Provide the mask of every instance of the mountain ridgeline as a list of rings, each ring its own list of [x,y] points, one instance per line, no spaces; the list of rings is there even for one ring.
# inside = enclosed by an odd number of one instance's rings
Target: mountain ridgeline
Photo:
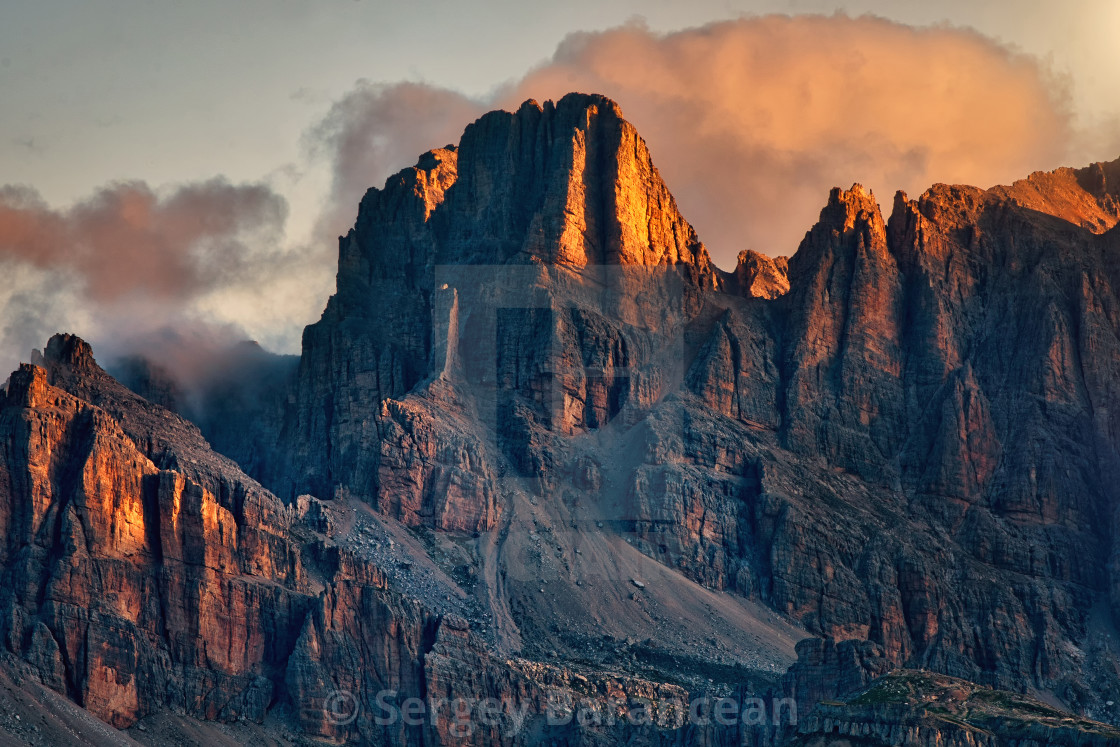
[[[57,335],[38,358],[14,373],[0,413],[6,448],[0,460],[0,628],[4,671],[61,695],[144,743],[151,723],[193,734],[234,722],[281,739],[363,743],[828,745],[858,735],[864,744],[1114,744],[1120,717],[1120,266],[1120,161],[1036,174],[1005,188],[936,185],[915,200],[897,193],[888,217],[865,188],[837,189],[789,259],[743,251],[733,272],[719,270],[661,179],[643,140],[608,98],[573,93],[558,101],[490,113],[467,127],[459,144],[431,151],[362,199],[354,229],[340,239],[337,287],[320,320],[306,328],[298,365],[251,352],[252,367],[224,378],[195,424],[175,414],[174,387],[137,360],[119,375],[134,393],[103,372],[82,340]],[[800,722],[659,724],[554,718],[556,698],[632,713],[632,700],[683,702],[702,697],[791,699]],[[438,707],[454,699],[496,699],[502,718],[463,725]],[[388,706],[414,696],[433,713],[417,724],[379,719]],[[351,699],[344,719],[331,712],[340,693]],[[922,711],[935,697],[953,706]]]

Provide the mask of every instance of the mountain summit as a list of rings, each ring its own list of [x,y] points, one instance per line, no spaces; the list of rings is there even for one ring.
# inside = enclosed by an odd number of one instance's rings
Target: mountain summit
[[[6,448],[0,456],[0,614],[5,676],[40,683],[36,703],[64,697],[143,742],[154,728],[195,742],[235,728],[239,737],[382,744],[829,744],[841,732],[874,744],[984,743],[976,730],[1021,744],[1116,744],[1119,700],[1120,540],[1120,161],[1052,172],[989,190],[937,184],[917,199],[895,194],[889,217],[866,188],[836,189],[789,260],[744,251],[733,273],[717,269],[658,174],[645,144],[610,99],[573,93],[558,101],[487,114],[467,127],[459,144],[431,151],[363,198],[353,230],[340,239],[337,287],[320,320],[306,328],[298,367],[283,366],[245,398],[225,392],[198,426],[128,390],[99,368],[85,342],[62,335],[13,376],[0,413]],[[639,710],[724,700],[736,718],[640,722]],[[496,702],[494,718],[459,718],[449,704]],[[409,702],[425,718],[393,720]]]

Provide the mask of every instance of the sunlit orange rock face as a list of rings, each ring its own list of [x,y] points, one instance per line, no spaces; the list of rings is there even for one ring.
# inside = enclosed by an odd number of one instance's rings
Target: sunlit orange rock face
[[[739,255],[734,275],[739,293],[746,296],[772,299],[782,295],[789,290],[788,265],[788,257],[772,258],[750,250],[743,250]]]
[[[1108,634],[1120,613],[1120,466],[1120,208],[1120,162],[1034,176],[990,191],[938,184],[915,200],[896,194],[888,217],[865,188],[836,189],[788,262],[744,251],[732,273],[717,269],[660,178],[642,140],[607,98],[577,95],[485,116],[467,128],[458,147],[435,150],[364,197],[353,230],[340,240],[338,286],[319,322],[308,327],[293,380],[233,403],[208,421],[209,432],[241,465],[215,453],[192,424],[128,391],[97,367],[86,344],[63,335],[14,376],[0,412],[5,449],[0,460],[0,608],[5,647],[46,683],[117,726],[169,706],[207,719],[261,719],[280,704],[303,733],[327,740],[446,743],[459,739],[446,719],[410,729],[373,723],[375,693],[387,687],[406,697],[491,697],[540,715],[548,686],[611,693],[626,675],[641,692],[668,692],[670,679],[702,690],[727,657],[744,656],[743,670],[810,706],[899,666],[926,668],[1005,688],[1045,690],[1074,708],[1116,721],[1106,697],[1120,682]],[[329,721],[321,705],[335,690],[356,694],[366,709],[352,724]],[[714,731],[702,732],[707,743],[771,743],[779,735]],[[613,634],[627,641],[620,659],[589,659]],[[570,730],[572,744],[633,734]],[[501,734],[480,729],[467,743],[490,744]],[[794,627],[774,633],[769,608]],[[767,645],[779,652],[763,665],[753,657]],[[680,730],[664,741],[684,744],[697,735]],[[673,670],[658,681],[645,664]]]
[[[307,605],[298,563],[283,537],[290,527],[254,511],[264,492],[245,477],[241,484],[225,482],[233,472],[211,471],[208,480],[199,479],[212,465],[195,464],[193,477],[157,466],[151,458],[167,459],[171,454],[146,452],[137,447],[137,421],[163,418],[186,434],[186,450],[204,443],[196,430],[174,416],[148,405],[100,372],[82,341],[55,337],[41,366],[25,366],[13,376],[1,423],[9,449],[3,470],[5,489],[2,511],[7,530],[1,558],[5,567],[8,646],[18,652],[26,646],[48,685],[68,694],[102,718],[120,727],[165,704],[169,687],[179,705],[213,718],[250,714],[264,704],[250,702],[252,684],[293,623],[286,618]],[[82,378],[86,387],[121,409],[144,408],[133,423],[124,423],[99,406],[51,383],[53,371],[62,380]]]
[[[127,390],[98,367],[87,344],[74,336],[55,335],[34,365],[24,365],[13,375],[0,409],[0,430],[6,446],[0,457],[0,524],[5,540],[0,549],[3,655],[21,658],[16,670],[69,697],[109,724],[124,729],[147,715],[170,711],[208,720],[262,722],[271,709],[283,704],[293,729],[331,742],[437,743],[460,734],[448,707],[420,724],[376,724],[375,694],[388,691],[415,698],[431,693],[442,701],[491,698],[540,722],[548,704],[542,683],[493,654],[468,622],[390,587],[384,567],[352,543],[331,541],[331,520],[324,520],[323,504],[307,495],[288,507],[211,449],[193,425]],[[360,721],[333,721],[326,705],[341,690],[363,697]],[[473,732],[472,743],[491,744],[507,727]]]

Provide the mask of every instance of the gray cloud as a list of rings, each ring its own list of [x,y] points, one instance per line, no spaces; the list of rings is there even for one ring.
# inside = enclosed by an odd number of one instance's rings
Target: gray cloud
[[[28,361],[28,353],[34,348],[41,348],[49,336],[58,330],[78,329],[87,317],[80,305],[74,299],[83,297],[79,281],[73,274],[61,269],[44,270],[10,258],[0,258],[0,318],[0,379],[5,379],[21,360]]]
[[[142,182],[124,182],[106,187],[66,210],[50,209],[31,188],[8,186],[0,188],[0,256],[44,268],[67,268],[82,277],[87,294],[96,301],[113,301],[129,296],[181,301],[210,289],[239,282],[257,261],[261,244],[278,243],[287,211],[286,201],[264,185],[232,185],[222,179],[180,186],[162,196]]]
[[[420,83],[405,82],[389,85],[360,81],[351,91],[333,105],[325,118],[305,135],[313,150],[329,157],[333,173],[332,194],[320,223],[320,232],[342,234],[353,224],[361,197],[369,187],[381,185],[387,177],[411,163],[421,154],[433,148],[457,142],[466,125],[486,111],[488,105],[468,98],[457,92]]]
[[[141,182],[112,183],[66,209],[51,208],[31,187],[0,186],[0,294],[0,365],[6,373],[57,330],[74,331],[97,344],[99,354],[122,354],[129,344],[150,341],[154,329],[184,326],[213,328],[242,323],[259,331],[280,330],[280,337],[294,338],[308,311],[321,302],[319,286],[307,283],[307,268],[322,256],[284,243],[287,202],[264,184],[236,184],[219,178],[156,190]],[[240,338],[248,336],[239,326]]]

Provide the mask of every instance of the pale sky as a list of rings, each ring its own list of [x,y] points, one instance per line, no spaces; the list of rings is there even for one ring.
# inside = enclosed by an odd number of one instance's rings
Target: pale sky
[[[808,0],[571,0],[561,3],[496,0],[399,3],[374,0],[197,0],[190,2],[115,0],[0,0],[0,184],[31,186],[52,210],[62,210],[114,182],[137,179],[160,191],[221,176],[234,183],[264,182],[288,202],[285,243],[332,241],[333,237],[311,236],[315,220],[330,197],[331,159],[315,153],[307,134],[360,79],[374,83],[422,82],[482,100],[549,60],[567,34],[613,28],[640,17],[652,32],[665,33],[748,15],[822,13],[873,14],[909,25],[965,27],[1040,59],[1050,72],[1065,79],[1074,126],[1094,135],[1084,137],[1084,161],[1116,159],[1120,115],[1120,0],[941,0],[862,0],[847,2]],[[298,329],[321,309],[325,295],[280,324],[278,313],[243,323],[253,335],[290,351],[298,340]],[[18,306],[27,274],[21,270],[0,281],[0,312],[32,313]],[[221,295],[207,301],[213,319],[236,322],[238,312],[212,313]],[[400,153],[399,168],[412,164],[418,153]],[[64,318],[80,328],[85,317],[76,311]],[[315,297],[329,291],[329,284],[314,289]],[[333,276],[333,266],[324,268],[322,278]]]

